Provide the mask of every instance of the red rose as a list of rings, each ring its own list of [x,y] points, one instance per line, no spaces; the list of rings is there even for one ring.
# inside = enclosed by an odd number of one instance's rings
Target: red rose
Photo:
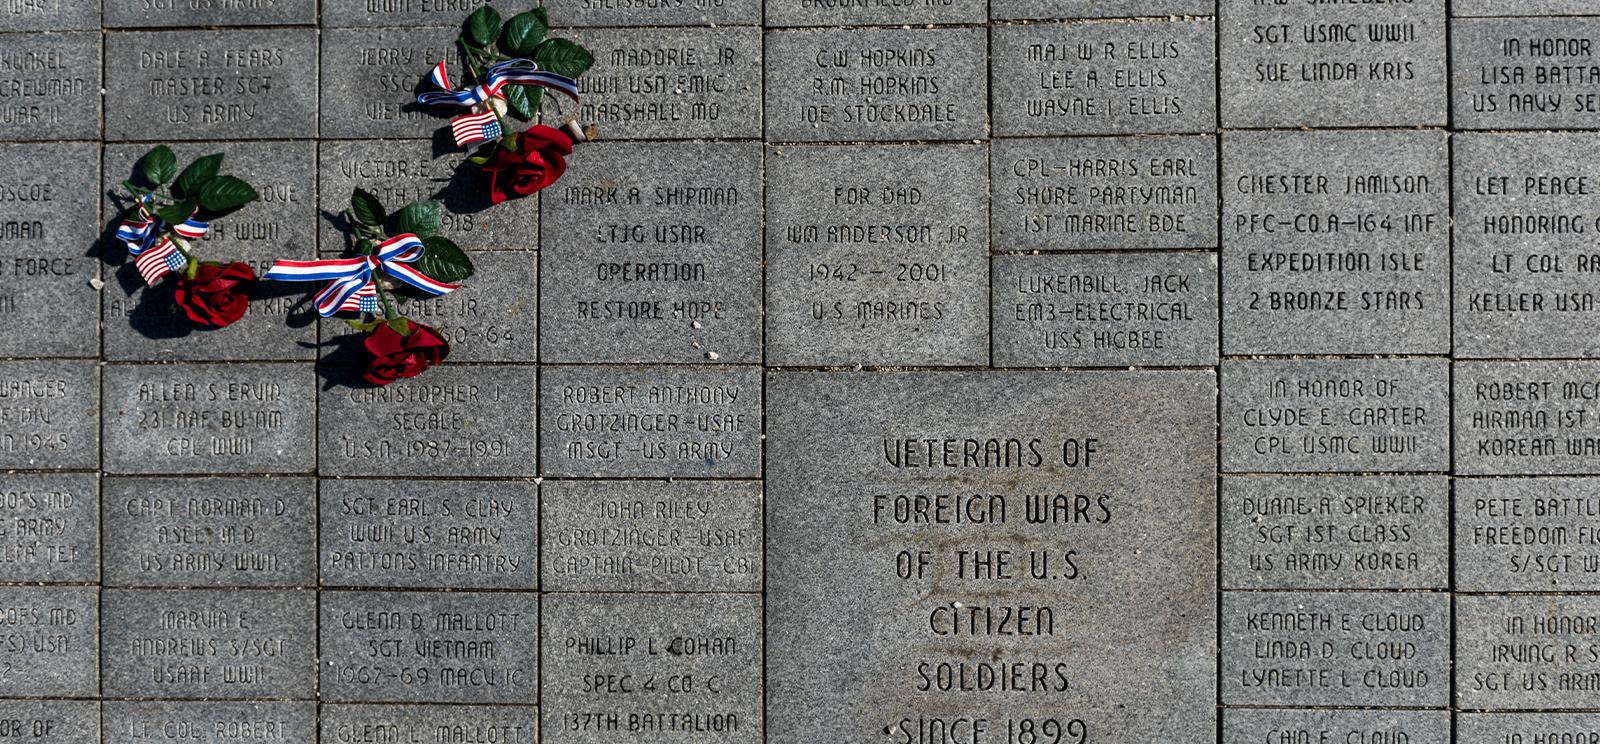
[[[491,176],[490,193],[491,204],[499,204],[508,200],[528,196],[552,184],[562,176],[566,168],[565,157],[572,152],[572,141],[568,135],[556,129],[542,125],[536,125],[517,137],[515,150],[497,147],[490,159],[483,167]]]
[[[362,379],[375,385],[386,385],[398,379],[413,377],[442,362],[449,353],[449,345],[434,328],[406,320],[410,335],[403,335],[386,323],[378,326],[364,341],[365,347],[373,356]]]
[[[248,264],[235,262],[224,265],[210,262],[199,262],[193,277],[181,276],[175,288],[175,302],[196,325],[211,328],[223,328],[240,319],[247,311],[250,292],[256,283],[256,276]]]

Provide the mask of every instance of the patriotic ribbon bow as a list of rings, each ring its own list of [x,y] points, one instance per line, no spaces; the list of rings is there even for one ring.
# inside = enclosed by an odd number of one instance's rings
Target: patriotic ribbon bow
[[[441,105],[471,108],[492,98],[504,97],[504,88],[509,85],[532,85],[563,94],[577,103],[580,99],[577,83],[574,79],[554,73],[539,70],[537,63],[524,59],[512,59],[492,66],[486,71],[484,84],[456,90],[449,78],[445,61],[439,61],[426,79],[443,90],[418,95],[417,102],[426,105]],[[452,133],[459,147],[502,137],[497,117],[490,111],[456,117],[452,122]]]
[[[417,235],[407,233],[390,238],[379,245],[374,254],[343,259],[315,260],[281,260],[276,262],[263,278],[287,281],[330,281],[315,297],[319,313],[325,317],[340,311],[355,311],[376,313],[380,310],[373,276],[380,266],[390,275],[430,294],[441,295],[457,289],[461,285],[436,281],[408,265],[419,260],[426,250]]]
[[[168,273],[181,271],[188,265],[188,259],[178,247],[165,233],[169,230],[183,238],[193,240],[202,238],[209,233],[209,225],[191,216],[178,226],[170,226],[148,209],[154,199],[148,194],[139,200],[135,214],[122,221],[117,228],[116,237],[124,242],[138,270],[148,285],[153,285]]]

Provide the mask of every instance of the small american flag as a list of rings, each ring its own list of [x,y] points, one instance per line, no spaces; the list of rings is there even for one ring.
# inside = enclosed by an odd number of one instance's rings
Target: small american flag
[[[489,111],[481,113],[461,116],[452,120],[452,131],[456,144],[463,147],[485,141],[497,139],[502,136],[502,129],[494,113]]]
[[[338,309],[342,311],[355,311],[375,314],[381,310],[376,289],[372,283],[368,282],[354,293],[347,297]]]
[[[169,272],[178,272],[186,268],[188,260],[171,240],[163,238],[153,245],[139,253],[135,260],[135,265],[147,284],[153,285]]]

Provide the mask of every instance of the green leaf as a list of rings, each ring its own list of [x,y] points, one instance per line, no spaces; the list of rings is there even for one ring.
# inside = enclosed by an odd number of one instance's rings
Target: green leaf
[[[194,161],[183,169],[176,182],[176,189],[179,196],[190,197],[199,194],[205,184],[217,176],[224,158],[223,154],[219,153],[202,157]]]
[[[542,7],[536,7],[529,11],[532,13],[548,28],[549,24],[549,19],[548,14],[545,8],[541,6]]]
[[[427,200],[411,203],[391,216],[392,229],[390,235],[410,233],[422,238],[437,234],[441,216],[441,207],[438,201]]]
[[[356,247],[357,252],[362,255],[372,255],[375,251],[378,245],[378,241],[363,238],[357,242]]]
[[[409,337],[412,332],[412,325],[410,321],[403,317],[388,319],[387,324],[403,337]]]
[[[470,15],[466,22],[467,31],[472,40],[480,46],[486,46],[494,42],[500,33],[501,21],[499,14],[492,6],[485,5]]]
[[[122,185],[126,189],[136,197],[142,197],[154,193],[149,189],[129,181],[124,181]]]
[[[220,212],[237,208],[257,199],[259,195],[254,188],[245,182],[233,176],[218,176],[206,182],[199,193],[199,202],[202,207],[211,212]]]
[[[441,282],[456,283],[463,281],[472,275],[474,270],[471,260],[454,242],[441,236],[431,236],[424,240],[425,249],[422,257],[416,262],[415,267],[427,276]]]
[[[386,212],[378,197],[360,188],[355,188],[351,198],[351,215],[359,222],[366,225],[377,227],[383,226],[387,216]]]
[[[576,78],[593,65],[594,57],[588,50],[569,40],[556,38],[544,40],[535,50],[534,61],[543,69],[571,78]]]
[[[136,165],[136,169],[146,180],[152,186],[164,185],[173,178],[177,171],[176,158],[170,148],[164,145],[159,145],[142,156]]]
[[[351,319],[344,319],[348,326],[358,331],[369,332],[375,329],[379,325],[383,323],[379,320],[367,321],[362,321]]]
[[[537,115],[542,101],[543,89],[532,86],[509,85],[502,89],[502,93],[509,105],[510,111],[515,117],[522,121],[530,121]]]
[[[530,11],[513,16],[504,26],[500,41],[501,49],[509,54],[525,57],[532,54],[539,43],[544,40],[548,32],[548,25],[541,13]]]
[[[179,203],[162,207],[156,210],[156,215],[163,221],[172,226],[179,225],[192,216],[197,205],[197,199],[191,198]]]

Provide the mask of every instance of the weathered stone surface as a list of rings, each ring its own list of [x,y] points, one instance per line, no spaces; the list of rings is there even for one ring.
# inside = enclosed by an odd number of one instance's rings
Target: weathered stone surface
[[[1290,741],[1324,742],[1361,741],[1363,737],[1372,740],[1385,740],[1379,737],[1392,737],[1392,741],[1414,744],[1451,744],[1451,713],[1444,711],[1341,710],[1277,710],[1228,709],[1223,712],[1222,744],[1256,744],[1277,737],[1289,737]],[[1459,739],[1456,741],[1481,741],[1476,739]]]
[[[1340,593],[1228,592],[1222,597],[1222,703],[1242,705],[1380,706],[1442,707],[1448,704],[1451,669],[1451,601],[1447,593]]]
[[[1370,360],[1225,360],[1221,368],[1221,468],[1228,472],[1438,472],[1449,470],[1449,362],[1436,359],[1378,359]]]
[[[1457,715],[1457,742],[1472,744],[1513,741],[1558,740],[1571,738],[1575,742],[1600,736],[1600,714],[1544,712],[1526,713],[1485,713],[1463,712]]]
[[[1218,357],[1217,272],[1216,256],[1208,253],[1151,253],[1104,255],[995,256],[991,289],[994,364],[1004,367],[1051,366],[1215,366]]]
[[[1478,592],[1593,591],[1600,587],[1600,548],[1591,522],[1600,515],[1600,481],[1585,478],[1497,479],[1458,478],[1456,484],[1454,552],[1457,590]]]
[[[1450,233],[1448,147],[1444,132],[1288,132],[1223,134],[1223,222],[1224,352],[1231,354],[1298,354],[1447,353],[1450,349]]]
[[[765,24],[769,27],[792,27],[886,25],[907,25],[981,23],[986,20],[988,2],[980,0],[927,0],[923,2],[863,2],[859,0],[836,2],[809,0],[765,0]]]
[[[10,4],[0,11],[0,18],[6,32],[26,32],[80,30],[98,30],[101,22],[101,9],[98,3],[75,0],[32,0],[28,2],[18,2]]]
[[[26,744],[101,744],[100,703],[91,701],[43,700],[2,700],[0,704],[0,719],[10,723],[7,736],[11,741]]]
[[[102,593],[103,693],[109,697],[146,697],[214,700],[315,699],[317,691],[316,599],[312,592],[275,590],[201,590],[107,589]]]
[[[1224,127],[1434,126],[1447,123],[1446,0],[1420,0],[1395,4],[1264,3],[1253,0],[1219,0],[1221,120]]]
[[[1150,452],[1204,452],[1214,446],[1214,376],[1208,372],[773,373],[769,380],[767,638],[769,740],[778,743],[916,738],[926,720],[959,710],[1001,731],[1047,712],[1068,734],[1121,744],[1159,740],[1165,732],[1212,732],[1215,713],[1214,457],[1151,457]],[[998,632],[1006,609],[1016,634]],[[993,682],[980,690],[972,687],[978,674]]]
[[[72,587],[10,586],[0,588],[0,605],[6,609],[0,616],[0,635],[5,638],[4,676],[0,678],[0,695],[12,697],[93,697],[100,693],[100,626],[98,590],[94,587]]]
[[[766,33],[765,105],[767,141],[775,142],[884,141],[904,140],[960,140],[982,138],[988,133],[984,34],[981,28],[950,28],[928,29],[899,28],[891,29],[772,31]]]
[[[0,42],[14,61],[0,68],[0,102],[0,139],[13,140],[99,139],[101,132],[102,43],[100,33],[0,34]],[[48,0],[49,4],[71,5],[78,8],[95,7],[80,0]],[[74,169],[85,171],[80,164],[71,168],[52,168],[55,174]],[[98,19],[86,22],[89,28],[97,28]],[[4,27],[6,31],[28,29]]]
[[[1590,232],[1600,214],[1600,198],[1594,186],[1600,174],[1588,155],[1600,144],[1600,134],[1542,133],[1504,134],[1467,133],[1454,135],[1455,252],[1454,260],[1455,352],[1458,357],[1600,357],[1600,344],[1590,329],[1600,322],[1600,293],[1595,292],[1591,273],[1600,269]]]
[[[315,482],[304,478],[108,478],[103,482],[104,516],[104,584],[111,586],[204,587],[315,587],[317,534]]]
[[[1449,514],[1450,491],[1448,478],[1427,476],[1232,476],[1223,478],[1221,493],[1222,589],[1447,589],[1450,571]]]
[[[1541,596],[1458,596],[1455,601],[1456,669],[1456,707],[1477,710],[1514,709],[1568,710],[1592,708],[1593,692],[1588,686],[1597,672],[1598,662],[1591,645],[1596,628],[1595,613],[1600,610],[1600,597],[1549,595]]]
[[[1157,248],[1215,248],[1218,244],[1217,201],[1217,145],[1215,136],[1182,136],[1000,139],[991,144],[992,203],[996,248],[1005,250],[1122,249]]]
[[[99,579],[100,557],[100,533],[99,482],[94,474],[31,474],[10,473],[0,475],[0,582],[95,582]]]
[[[537,249],[539,194],[504,203],[489,211],[488,176],[464,160],[471,154],[456,147],[448,134],[448,120],[443,120],[433,140],[325,141],[319,145],[319,209],[326,214],[339,215],[347,209],[354,189],[359,187],[379,197],[390,213],[418,200],[438,199],[443,207],[440,234],[456,242],[464,251]],[[319,249],[325,253],[345,252],[351,244],[342,217],[320,220]],[[582,160],[581,153],[573,158],[574,165]]]
[[[576,113],[582,122],[597,126],[604,140],[721,138],[761,138],[762,126],[762,41],[760,29],[736,27],[652,29],[639,28],[576,30],[566,36],[591,50],[597,62],[578,79],[583,100]],[[570,101],[557,98],[546,110],[551,113],[571,111]],[[577,158],[588,158],[586,146]]]
[[[762,23],[762,0],[545,0],[542,5],[549,10],[552,22],[560,26],[695,26],[758,25]]]
[[[5,210],[0,222],[0,245],[6,249],[0,260],[0,308],[11,332],[0,336],[0,352],[8,356],[96,356],[100,329],[95,320],[99,298],[92,282],[101,274],[94,256],[100,223],[99,205],[94,197],[99,150],[94,144],[84,143],[0,145],[0,207]]]
[[[753,363],[761,360],[761,311],[762,151],[757,143],[595,143],[574,154],[568,174],[544,195],[546,227],[541,243],[541,354],[543,362],[688,362]]]
[[[1102,18],[1178,16],[1215,16],[1217,0],[990,0],[990,16],[997,20]]]
[[[760,592],[763,574],[762,488],[760,482],[629,481],[625,482],[546,480],[541,490],[545,566],[543,587],[547,591],[628,592]],[[642,537],[636,544],[614,538],[623,534]]]
[[[732,595],[606,594],[598,595],[548,595],[544,600],[542,651],[544,733],[549,740],[585,744],[615,741],[633,720],[656,721],[650,740],[667,743],[762,742],[762,634],[760,597]]]
[[[106,359],[145,361],[196,360],[308,360],[314,357],[317,331],[311,284],[259,282],[251,293],[252,302],[245,318],[223,329],[207,329],[195,325],[173,299],[177,279],[171,276],[148,288],[123,244],[109,234],[105,247],[109,263],[116,266],[102,294]],[[316,200],[316,144],[312,142],[185,143],[172,148],[181,168],[202,155],[224,153],[222,173],[245,178],[262,197],[236,212],[213,222],[208,237],[192,245],[198,259],[221,263],[246,262],[259,278],[279,259],[314,259],[318,216]],[[151,146],[127,144],[106,146],[103,177],[104,215],[116,218],[134,205],[122,183],[133,175],[136,162]]]
[[[323,475],[426,476],[536,476],[535,399],[538,382],[537,370],[530,366],[460,366],[447,364],[416,378],[403,379],[382,387],[373,387],[357,379],[358,369],[342,369],[331,373],[338,383],[324,389],[320,397],[320,471]]]
[[[1212,19],[1162,20],[1100,23],[1042,24],[996,26],[991,29],[991,86],[995,135],[1013,136],[1211,132],[1217,123],[1215,25]]]
[[[162,744],[185,742],[219,744],[224,742],[257,741],[311,742],[316,738],[317,705],[311,702],[146,702],[106,701],[103,708],[105,737],[110,740]]]
[[[95,469],[100,461],[100,369],[94,361],[0,361],[0,469]]]
[[[543,474],[550,477],[687,477],[752,478],[762,475],[762,377],[756,368],[622,367],[548,367],[540,380],[541,429],[540,442]]]
[[[318,86],[316,32],[312,29],[208,30],[114,32],[105,36],[106,72],[105,131],[107,140],[198,140],[302,138],[317,136]]]
[[[780,366],[871,365],[980,365],[988,360],[989,219],[985,202],[950,184],[981,184],[987,180],[986,154],[981,146],[772,147],[768,157],[766,310],[767,364]]]
[[[435,63],[445,60],[453,75],[465,74],[455,47],[459,27],[421,27],[328,29],[321,34],[321,82],[323,89],[320,110],[320,134],[326,138],[431,138],[436,131],[449,129],[452,109],[423,107],[416,102],[418,93],[437,90],[431,83],[423,82]]]
[[[442,2],[435,0],[321,0],[321,22],[324,27],[402,27],[435,26],[458,29],[468,15],[484,5],[492,4],[503,17],[509,17],[538,4],[529,0],[447,0]],[[560,17],[552,17],[552,23],[566,24]]]
[[[357,741],[370,732],[388,732],[398,737],[396,741],[450,741],[453,736],[459,741],[471,742],[473,737],[495,744],[537,744],[540,738],[537,708],[501,706],[330,704],[321,708],[321,740],[327,742]]]
[[[316,451],[315,381],[312,370],[303,365],[263,363],[236,363],[232,364],[116,365],[105,369],[103,411],[105,435],[104,468],[107,472],[134,474],[307,473],[314,467]]]
[[[1600,473],[1600,417],[1587,407],[1600,393],[1595,382],[1600,362],[1457,362],[1454,369],[1455,471],[1462,475],[1583,475]]]
[[[323,586],[537,590],[539,586],[538,485],[525,481],[329,480],[321,481],[321,577]]]
[[[1451,7],[1451,15],[1456,17],[1481,15],[1488,16],[1539,16],[1543,15],[1558,16],[1576,16],[1593,14],[1594,8],[1587,0],[1453,0]]]
[[[1596,38],[1600,36],[1600,19],[1592,18],[1519,18],[1459,19],[1451,21],[1452,93],[1453,126],[1462,129],[1600,129],[1600,79],[1590,71]]]
[[[322,592],[321,597],[321,697],[324,701],[502,703],[531,704],[537,702],[539,678],[538,651],[540,616],[538,595],[521,593]]]
[[[104,25],[108,27],[241,26],[303,25],[317,23],[318,0],[274,0],[270,2],[220,2],[197,0],[102,0]]]

